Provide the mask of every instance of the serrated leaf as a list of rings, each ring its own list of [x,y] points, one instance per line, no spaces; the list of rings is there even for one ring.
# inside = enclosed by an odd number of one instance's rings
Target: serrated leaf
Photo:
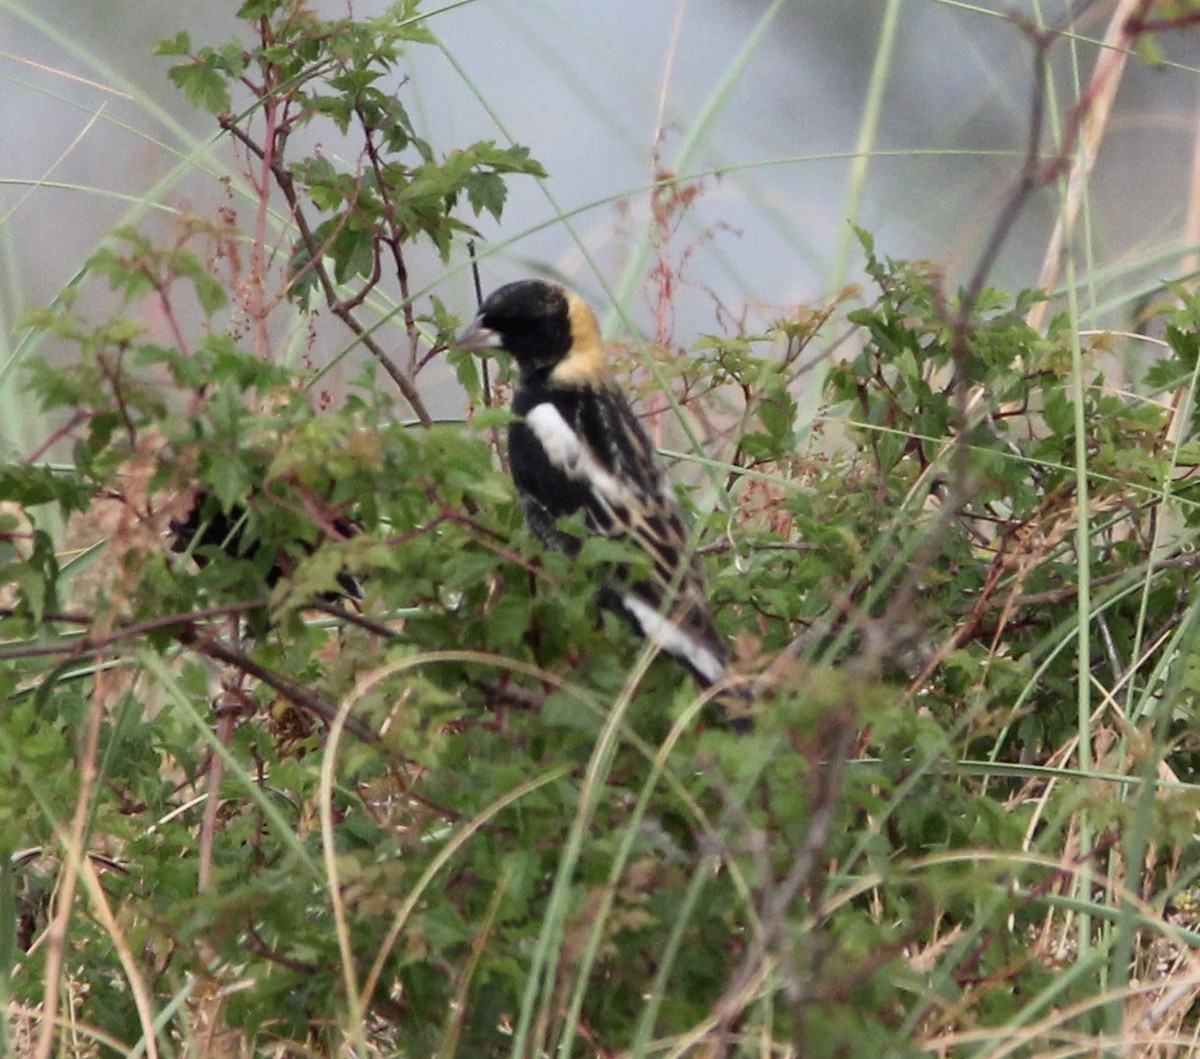
[[[192,49],[190,36],[186,31],[181,31],[175,37],[161,40],[154,50],[154,55],[171,56],[186,56],[192,54]]]
[[[236,506],[243,503],[253,484],[247,468],[241,459],[234,457],[217,461],[208,474],[207,479],[223,510],[228,514]]]
[[[507,196],[507,187],[503,179],[495,173],[475,173],[468,176],[465,184],[469,202],[476,216],[485,210],[496,219],[500,219]]]
[[[191,63],[174,67],[168,72],[168,76],[174,84],[185,92],[187,97],[192,104],[210,113],[218,115],[229,112],[231,100],[225,76],[201,61],[196,61]]]

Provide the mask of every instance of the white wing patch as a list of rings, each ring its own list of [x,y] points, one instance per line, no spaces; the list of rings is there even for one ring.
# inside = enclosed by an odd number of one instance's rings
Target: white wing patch
[[[546,402],[535,406],[525,415],[525,422],[538,440],[551,462],[571,477],[589,484],[594,495],[603,503],[627,508],[637,503],[628,486],[601,465],[590,448],[567,422],[553,404]]]
[[[701,676],[711,684],[716,684],[725,677],[725,667],[714,652],[687,634],[665,615],[631,593],[623,593],[622,604],[636,621],[644,636],[661,650],[679,659],[683,659]]]
[[[611,515],[636,537],[636,527],[623,522],[645,506],[633,489],[601,464],[589,445],[570,425],[552,403],[544,402],[533,407],[525,416],[525,422],[553,464],[573,479],[586,483],[594,499],[609,510]],[[654,606],[629,591],[621,595],[622,605],[646,638],[662,651],[681,660],[710,685],[720,682],[726,676],[726,667],[718,654]]]

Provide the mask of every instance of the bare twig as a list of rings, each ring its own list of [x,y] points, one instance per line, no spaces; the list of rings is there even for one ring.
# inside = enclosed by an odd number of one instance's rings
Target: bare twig
[[[49,450],[63,438],[68,437],[77,426],[93,418],[94,414],[92,411],[80,409],[75,411],[65,423],[57,429],[33,452],[26,459],[26,464],[33,465],[39,462]]]
[[[319,611],[346,623],[356,625],[373,634],[388,639],[396,639],[399,635],[396,630],[383,623],[331,601],[323,600],[315,600],[311,605],[311,609]]]

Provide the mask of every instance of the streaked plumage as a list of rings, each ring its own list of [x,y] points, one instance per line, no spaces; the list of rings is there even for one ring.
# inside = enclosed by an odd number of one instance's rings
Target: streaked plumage
[[[512,409],[520,418],[509,426],[509,455],[513,475],[530,527],[548,547],[571,551],[577,543],[557,527],[557,519],[583,510],[589,530],[602,536],[631,539],[653,560],[654,576],[648,580],[604,586],[601,602],[624,615],[649,641],[684,665],[705,689],[728,677],[729,649],[717,631],[707,600],[702,572],[692,552],[680,505],[656,450],[629,403],[609,374],[597,321],[591,309],[576,293],[543,281],[523,281],[504,286],[489,296],[457,345],[469,349],[503,348],[515,358],[520,372]],[[738,727],[743,727],[748,695],[732,688],[722,699]]]

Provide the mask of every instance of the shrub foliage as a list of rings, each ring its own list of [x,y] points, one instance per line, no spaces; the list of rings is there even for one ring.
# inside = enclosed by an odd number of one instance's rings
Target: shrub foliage
[[[451,344],[460,321],[442,301],[478,215],[502,216],[507,181],[544,175],[525,148],[483,142],[442,152],[421,138],[405,107],[404,52],[433,42],[411,0],[375,19],[322,21],[299,3],[253,0],[240,9],[246,37],[216,49],[164,41],[172,81],[222,126],[245,172],[249,198],[155,234],[123,228],[86,262],[82,281],[24,323],[70,358],[26,357],[24,379],[47,424],[42,446],[0,465],[0,906],[4,996],[34,1036],[70,1001],[83,1036],[117,1052],[307,1054],[459,1055],[923,1054],[1026,1033],[1039,1044],[1119,1033],[1139,1016],[1143,981],[1196,941],[1186,914],[1194,888],[1196,605],[1194,598],[1196,299],[1172,289],[1161,353],[1121,389],[1109,381],[1123,348],[1111,335],[1084,339],[1066,311],[1038,329],[1026,321],[1044,296],[981,289],[952,298],[932,265],[889,260],[860,232],[869,283],[822,306],[790,308],[764,331],[703,337],[689,352],[656,349],[657,379],[710,441],[680,462],[719,621],[761,686],[756,732],[744,737],[711,725],[688,683],[594,605],[594,585],[628,554],[592,541],[575,561],[541,551],[525,529],[497,444],[505,391]],[[237,539],[172,550],[172,531],[201,496]],[[341,381],[309,361],[336,326]],[[463,417],[435,418],[430,395],[450,379]],[[799,394],[820,385],[820,414],[801,416]],[[350,575],[364,589],[361,603],[335,597]]]

